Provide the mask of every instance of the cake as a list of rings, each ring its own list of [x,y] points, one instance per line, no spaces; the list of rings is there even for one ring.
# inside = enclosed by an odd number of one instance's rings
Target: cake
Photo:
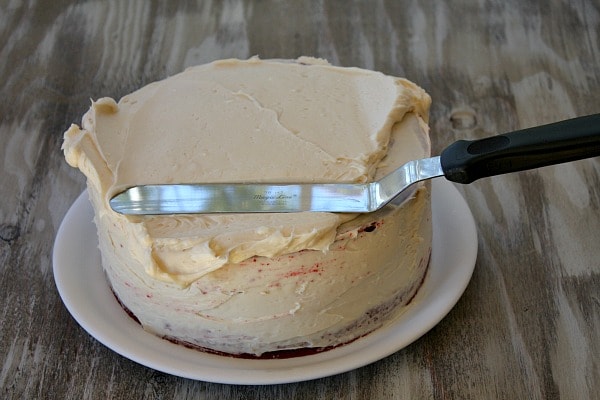
[[[256,57],[247,60],[223,60],[186,69],[181,73],[148,85],[118,100],[103,97],[93,102],[80,127],[74,124],[65,132],[63,148],[67,162],[87,176],[87,190],[93,206],[103,268],[115,297],[145,330],[173,342],[206,351],[242,357],[284,357],[322,351],[347,344],[393,321],[415,294],[425,278],[431,250],[432,229],[429,185],[422,182],[403,203],[391,203],[375,213],[360,214],[315,212],[256,214],[207,214],[126,216],[112,211],[108,199],[131,185],[202,182],[366,182],[382,177],[409,160],[430,156],[427,121],[430,98],[421,88],[407,80],[364,69],[336,67],[320,59],[302,57],[296,60],[262,60]]]

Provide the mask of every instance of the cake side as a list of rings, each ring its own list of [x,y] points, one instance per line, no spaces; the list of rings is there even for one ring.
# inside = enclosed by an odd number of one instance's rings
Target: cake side
[[[106,272],[115,294],[149,332],[190,345],[232,354],[248,354],[259,355],[269,352],[302,348],[323,348],[344,344],[363,336],[389,322],[414,295],[425,277],[429,259],[432,232],[429,187],[421,187],[415,196],[399,207],[392,206],[379,213],[366,225],[347,224],[327,252],[305,250],[272,258],[252,257],[240,263],[229,264],[200,278],[184,290],[177,285],[157,280],[148,281],[147,276],[134,273],[143,266],[133,267],[128,249],[112,235],[108,238],[110,228],[99,224],[100,242],[110,244],[109,249],[116,259],[124,259],[126,263],[105,262]]]

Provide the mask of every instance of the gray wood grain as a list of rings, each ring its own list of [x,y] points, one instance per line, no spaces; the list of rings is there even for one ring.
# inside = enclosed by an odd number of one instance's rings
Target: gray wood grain
[[[432,95],[431,134],[435,152],[458,138],[475,138],[600,111],[600,4],[595,1],[409,1],[200,1],[196,2],[104,1],[4,1],[0,2],[0,154],[2,200],[0,204],[0,398],[113,399],[167,398],[262,399],[556,399],[594,399],[600,391],[600,160],[594,159],[484,180],[460,188],[472,210],[478,226],[479,254],[474,277],[459,303],[442,322],[414,344],[378,362],[344,374],[308,382],[269,386],[237,386],[191,381],[152,370],[113,353],[80,328],[62,304],[54,283],[51,260],[54,238],[62,218],[85,184],[82,175],[65,164],[60,149],[63,131],[87,110],[90,98],[119,97],[147,83],[174,74],[191,65],[228,57],[293,58],[304,54],[323,57],[338,65],[365,67],[404,77],[419,83]]]

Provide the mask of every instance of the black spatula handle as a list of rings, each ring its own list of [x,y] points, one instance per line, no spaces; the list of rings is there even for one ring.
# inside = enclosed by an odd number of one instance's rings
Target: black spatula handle
[[[600,156],[600,113],[541,126],[525,129],[473,141],[460,140],[450,145],[441,153],[440,158],[442,168],[447,179],[459,183],[470,183],[480,178],[520,171],[592,157]]]

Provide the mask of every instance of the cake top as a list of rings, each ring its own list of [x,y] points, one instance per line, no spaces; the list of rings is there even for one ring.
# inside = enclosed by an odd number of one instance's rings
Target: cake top
[[[64,151],[68,162],[85,172],[89,184],[97,189],[106,204],[111,196],[127,187],[142,184],[212,182],[365,182],[381,176],[411,159],[429,156],[426,122],[430,99],[424,91],[409,81],[362,69],[334,67],[322,60],[304,57],[294,61],[261,60],[255,57],[247,60],[224,60],[191,68],[167,79],[153,83],[116,101],[110,98],[95,100],[83,119],[82,128],[73,125],[65,134]],[[322,213],[303,214],[123,217],[135,223],[141,223],[153,240],[174,239],[196,247],[201,242],[212,243],[205,248],[207,267],[200,271],[154,271],[167,279],[187,282],[228,262],[237,262],[254,255],[271,256],[304,249],[326,249],[335,237],[336,228],[353,216]]]

